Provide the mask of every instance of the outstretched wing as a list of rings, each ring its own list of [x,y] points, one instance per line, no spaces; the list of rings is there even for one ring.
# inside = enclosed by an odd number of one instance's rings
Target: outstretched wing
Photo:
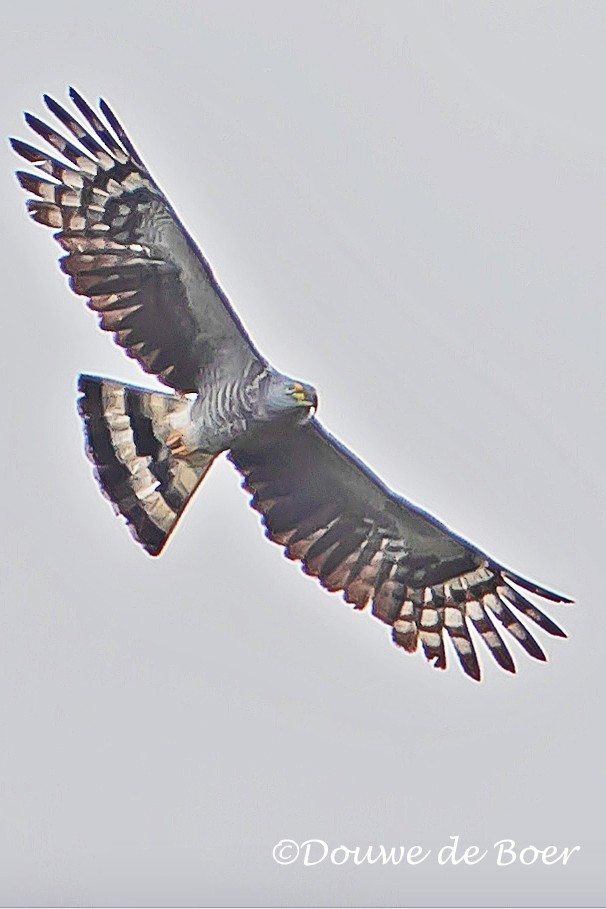
[[[393,493],[314,419],[302,427],[282,430],[279,438],[267,436],[233,449],[229,456],[244,477],[244,486],[253,496],[250,504],[262,514],[268,538],[284,546],[287,557],[302,562],[305,573],[316,576],[329,591],[343,591],[345,600],[361,610],[371,601],[373,614],[392,627],[394,643],[411,652],[421,643],[426,656],[437,668],[446,668],[445,632],[450,639],[465,673],[479,681],[480,669],[470,626],[474,626],[501,668],[515,673],[515,665],[505,641],[497,629],[494,619],[535,659],[546,660],[542,648],[514,612],[513,608],[552,635],[565,636],[564,632],[513,587],[511,582],[541,597],[558,602],[571,602],[515,575],[460,538],[435,519]]]
[[[110,108],[102,100],[99,107],[107,120],[107,125],[73,88],[69,96],[88,125],[87,129],[53,99],[43,96],[49,109],[80,144],[81,149],[34,116],[26,114],[26,123],[66,160],[62,161],[17,139],[10,140],[16,152],[53,180],[18,171],[19,183],[36,198],[28,199],[28,208],[35,221],[60,230],[55,237],[68,254],[60,261],[74,291],[87,297],[89,307],[99,313],[101,328],[114,333],[116,341],[149,372],[155,374],[166,384],[182,392],[197,392],[203,371],[224,367],[230,376],[247,371],[255,360],[265,362],[253,345],[216,280],[211,269],[150,174]]]

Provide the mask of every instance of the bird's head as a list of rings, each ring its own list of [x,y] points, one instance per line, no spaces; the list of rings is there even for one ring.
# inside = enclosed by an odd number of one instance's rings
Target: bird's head
[[[280,374],[276,373],[271,376],[267,390],[266,405],[269,416],[274,417],[284,416],[293,418],[298,422],[305,422],[316,414],[318,403],[317,391],[310,385],[290,378]]]

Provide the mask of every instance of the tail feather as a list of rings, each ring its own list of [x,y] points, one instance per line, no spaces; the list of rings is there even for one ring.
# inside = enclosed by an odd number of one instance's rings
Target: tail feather
[[[87,454],[94,466],[97,479],[104,494],[111,502],[116,513],[124,517],[133,536],[150,555],[156,556],[161,552],[190,499],[210,468],[215,456],[196,452],[187,458],[176,458],[166,443],[170,433],[188,424],[192,400],[180,396],[136,388],[95,376],[81,375],[79,382],[79,411],[84,422]]]

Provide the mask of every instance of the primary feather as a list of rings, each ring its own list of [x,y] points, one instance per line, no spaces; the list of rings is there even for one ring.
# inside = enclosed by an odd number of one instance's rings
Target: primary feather
[[[101,328],[114,333],[116,341],[150,373],[180,392],[198,392],[201,371],[219,367],[236,376],[260,358],[205,260],[106,104],[102,107],[120,139],[120,143],[73,88],[69,94],[88,121],[94,136],[50,96],[43,97],[50,110],[82,145],[86,153],[36,117],[26,113],[26,123],[74,166],[64,165],[47,153],[18,140],[11,140],[15,151],[40,170],[52,176],[56,182],[25,172],[17,172],[22,186],[36,197],[27,201],[32,218],[59,231],[54,236],[68,254],[60,261],[74,291],[88,298],[88,306],[99,314]]]

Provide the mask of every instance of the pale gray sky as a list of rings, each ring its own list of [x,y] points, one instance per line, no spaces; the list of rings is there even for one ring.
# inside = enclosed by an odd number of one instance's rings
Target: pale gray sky
[[[2,172],[4,427],[4,589],[0,643],[0,902],[4,905],[603,905],[604,804],[603,669],[605,176],[604,159],[605,7],[598,3],[103,3],[14,4],[3,16],[1,119],[5,133],[29,139],[20,111],[42,114],[41,92],[63,99],[71,83],[93,102],[102,93],[113,105],[161,186],[203,249],[255,341],[276,366],[319,387],[321,420],[390,484],[515,570],[576,598],[578,605],[547,610],[570,633],[569,641],[541,638],[550,658],[544,666],[515,651],[519,674],[511,678],[483,658],[485,681],[476,686],[454,666],[443,674],[392,647],[387,628],[320,589],[267,542],[230,466],[217,464],[160,561],[142,553],[99,493],[83,451],[75,388],[81,370],[142,384],[143,374],[95,325],[95,319],[67,288],[49,232],[29,222],[12,172],[19,163],[5,144]],[[455,834],[483,849],[508,836],[522,846],[582,846],[566,866],[496,867],[492,858],[473,866],[276,865],[271,850],[279,839],[323,839],[332,846],[423,845],[434,853]]]

